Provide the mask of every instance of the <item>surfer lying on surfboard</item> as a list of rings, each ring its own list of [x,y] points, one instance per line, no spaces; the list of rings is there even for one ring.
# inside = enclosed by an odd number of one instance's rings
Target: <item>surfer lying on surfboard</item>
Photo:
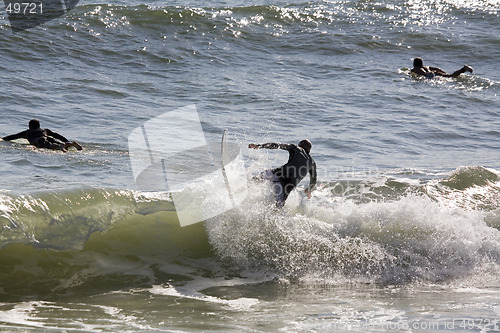
[[[310,183],[305,192],[310,199],[311,193],[315,187],[317,181],[316,164],[310,155],[310,151],[312,146],[310,141],[305,139],[301,141],[298,145],[292,144],[269,143],[263,144],[249,144],[248,148],[255,149],[263,148],[268,149],[281,149],[289,151],[289,158],[286,164],[278,168],[264,171],[261,175],[255,178],[261,180],[270,180],[273,184],[273,190],[275,195],[277,207],[283,207],[290,193],[309,172],[310,178]]]
[[[74,147],[78,150],[82,150],[82,146],[74,141],[71,142],[63,136],[48,129],[44,129],[40,128],[40,124],[38,120],[32,119],[29,123],[29,129],[16,134],[10,135],[2,138],[5,141],[9,141],[23,138],[29,141],[31,145],[32,145],[38,148],[44,148],[56,150],[60,150],[65,152],[67,148]]]
[[[468,72],[473,73],[473,68],[467,65],[465,65],[460,69],[456,71],[451,74],[446,73],[445,71],[441,69],[436,67],[424,66],[422,59],[417,57],[414,60],[413,64],[414,68],[410,69],[412,74],[420,75],[424,76],[428,78],[433,78],[436,76],[450,77],[454,78],[458,76],[463,73]]]

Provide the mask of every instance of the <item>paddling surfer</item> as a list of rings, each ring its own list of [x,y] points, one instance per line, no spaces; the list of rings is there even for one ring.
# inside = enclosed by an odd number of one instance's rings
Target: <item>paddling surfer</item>
[[[316,185],[317,179],[316,164],[310,154],[312,145],[310,141],[305,139],[301,141],[298,145],[292,144],[271,143],[259,144],[249,144],[248,148],[255,149],[280,149],[289,151],[289,158],[287,163],[280,167],[273,169],[264,171],[257,179],[265,179],[273,182],[273,188],[276,200],[276,207],[283,207],[290,193],[309,172],[310,178],[310,183],[305,192],[310,199],[311,193]]]
[[[414,59],[413,64],[414,67],[411,69],[411,73],[418,75],[424,76],[428,78],[433,78],[436,76],[450,77],[454,78],[458,77],[462,73],[468,72],[473,73],[473,68],[467,65],[465,65],[460,69],[450,74],[446,73],[445,71],[441,69],[436,67],[424,66],[422,59],[418,57]]]
[[[36,119],[32,119],[29,123],[29,127],[27,130],[11,135],[2,138],[5,141],[9,141],[23,138],[24,139],[28,140],[30,144],[38,148],[43,148],[55,150],[60,150],[65,152],[69,147],[74,147],[78,150],[82,150],[82,146],[74,141],[71,142],[63,136],[59,134],[48,129],[44,129],[40,128],[40,122]]]

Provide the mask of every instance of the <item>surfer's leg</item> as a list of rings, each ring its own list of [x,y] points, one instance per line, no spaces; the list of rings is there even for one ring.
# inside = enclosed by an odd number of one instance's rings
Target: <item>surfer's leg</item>
[[[271,170],[266,170],[257,175],[253,177],[252,176],[252,181],[259,182],[261,182],[265,180],[271,181],[274,179],[274,175]]]
[[[260,179],[269,181],[271,188],[272,193],[276,201],[276,206],[280,208],[284,205],[286,199],[283,185],[279,178],[271,171],[273,170],[267,170],[263,172],[262,172],[260,176]]]
[[[74,141],[72,142],[66,142],[65,145],[65,149],[69,148],[70,147],[74,147],[78,150],[82,150],[83,149],[81,145]]]
[[[35,139],[32,143],[36,148],[46,148],[46,141],[44,137],[40,137],[40,138]]]
[[[451,77],[455,78],[457,77],[461,74],[467,72],[471,73],[473,72],[473,68],[467,65],[464,65],[462,68],[456,71],[450,75],[448,76]]]
[[[64,143],[52,137],[40,137],[35,141],[34,145],[38,148],[44,148],[54,150],[59,150],[66,151]]]
[[[294,184],[289,182],[286,180],[282,181],[280,181],[280,191],[279,196],[276,197],[277,204],[276,202],[277,207],[282,207],[284,206],[287,199],[291,192],[294,190],[295,186]]]
[[[46,141],[46,147],[44,148],[56,150],[60,150],[64,152],[66,152],[66,144],[61,141],[49,136]]]
[[[276,176],[274,181],[273,179],[272,186],[273,193],[276,201],[276,206],[279,208],[283,207],[285,203],[286,199],[285,192],[282,184]]]
[[[253,177],[253,180],[260,182],[264,181],[268,181],[270,185],[272,193],[275,199],[276,203],[276,207],[280,208],[283,207],[288,196],[282,183],[280,179],[276,176],[272,170],[266,170],[257,176]]]

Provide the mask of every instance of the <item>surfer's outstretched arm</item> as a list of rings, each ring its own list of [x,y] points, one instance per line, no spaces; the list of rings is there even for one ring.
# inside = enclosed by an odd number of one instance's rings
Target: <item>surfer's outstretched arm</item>
[[[294,148],[292,147],[296,146],[292,144],[274,143],[266,143],[264,144],[249,144],[248,148],[249,147],[251,149],[262,149],[260,148],[269,149],[278,149],[289,150]]]
[[[26,135],[27,131],[26,130],[19,133],[11,135],[6,136],[2,138],[5,141],[9,141],[23,138],[26,139]]]

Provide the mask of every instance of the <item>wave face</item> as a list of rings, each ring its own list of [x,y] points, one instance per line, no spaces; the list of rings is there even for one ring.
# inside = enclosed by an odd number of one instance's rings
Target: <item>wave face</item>
[[[134,208],[132,194],[124,192],[93,189],[42,193],[38,195],[27,195],[15,196],[4,194],[0,195],[0,220],[2,224],[2,231],[0,235],[0,246],[3,247],[12,243],[31,244],[39,248],[46,248],[62,250],[80,248],[93,232],[107,230]]]
[[[92,189],[42,193],[38,195],[18,196],[1,194],[1,218],[2,222],[0,263],[3,268],[0,274],[1,296],[5,300],[45,297],[57,297],[74,293],[91,294],[99,290],[141,287],[159,283],[180,284],[201,276],[236,276],[248,270],[279,278],[296,279],[314,278],[325,281],[342,278],[386,284],[403,284],[419,281],[445,281],[500,269],[500,177],[496,171],[478,167],[459,168],[445,179],[418,184],[403,178],[379,177],[363,181],[323,183],[312,200],[302,199],[297,191],[290,198],[284,210],[277,211],[268,199],[267,189],[261,185],[251,184],[248,199],[239,207],[202,223],[180,228],[169,193],[146,193]]]
[[[2,195],[1,209],[3,226],[1,236],[0,264],[3,268],[0,273],[1,299],[8,300],[47,298],[76,293],[84,295],[104,291],[148,285],[154,282],[187,279],[193,267],[188,266],[191,260],[213,256],[202,224],[180,228],[171,200],[160,195],[152,198],[150,194],[143,195],[131,192],[89,189],[17,197]],[[187,262],[185,269],[179,262]]]

